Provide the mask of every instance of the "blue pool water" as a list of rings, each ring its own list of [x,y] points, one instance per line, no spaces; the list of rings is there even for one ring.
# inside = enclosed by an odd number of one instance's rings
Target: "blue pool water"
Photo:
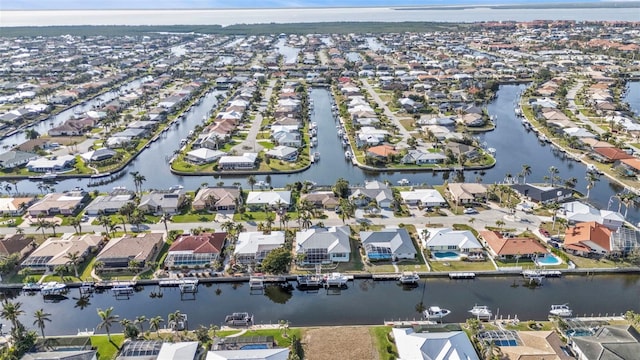
[[[493,340],[494,344],[498,346],[516,346],[518,345],[516,340]]]
[[[241,347],[241,350],[245,350],[262,349],[268,349],[268,348],[267,344],[249,344]]]
[[[538,257],[535,261],[538,265],[558,265],[562,263],[562,262],[558,257],[554,255],[549,253],[544,255],[546,256],[542,257]]]
[[[449,251],[445,251],[447,252],[433,252],[433,256],[438,259],[450,259],[455,260],[459,259],[459,254]]]

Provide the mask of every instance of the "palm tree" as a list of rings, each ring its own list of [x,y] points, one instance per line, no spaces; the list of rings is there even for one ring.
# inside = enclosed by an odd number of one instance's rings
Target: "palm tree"
[[[80,256],[79,251],[75,251],[67,254],[64,257],[68,260],[67,263],[71,265],[74,269],[75,277],[78,278],[78,272],[77,267],[81,260]]]
[[[96,270],[98,272],[104,268],[104,262],[103,262],[99,260],[95,261],[93,265],[95,271]]]
[[[46,313],[43,309],[40,309],[35,311],[34,315],[35,319],[33,323],[33,325],[35,325],[40,329],[43,340],[45,337],[44,331],[46,322],[51,322],[50,318],[51,314],[50,313]]]
[[[505,224],[505,222],[504,221],[499,219],[500,220],[496,220],[495,223],[498,228],[502,228]]]
[[[8,320],[12,323],[13,329],[17,329],[18,317],[24,314],[24,310],[21,310],[22,303],[18,302],[10,302],[5,299],[2,305],[2,310],[0,310],[0,317],[4,319]]]
[[[130,174],[133,176],[134,185],[139,195],[141,195],[142,191],[142,184],[146,181],[146,177],[138,172],[137,171]]]
[[[284,337],[288,337],[287,332],[289,328],[289,322],[286,320],[280,320],[279,323],[279,327],[282,332],[283,336]]]
[[[98,316],[100,317],[101,321],[96,328],[100,329],[104,328],[107,334],[109,342],[111,340],[110,333],[110,329],[113,324],[118,320],[119,316],[114,314],[113,313],[113,307],[110,307],[105,310],[97,309]]]
[[[150,329],[152,329],[156,331],[157,334],[159,332],[160,324],[160,323],[164,322],[164,319],[160,316],[156,316],[149,319],[149,323]]]
[[[625,206],[625,211],[624,216],[626,219],[628,212],[629,208],[632,208],[636,206],[636,202],[639,196],[632,192],[628,192],[623,196],[622,201],[623,202]]]
[[[594,188],[596,183],[596,182],[600,180],[598,176],[592,172],[589,172],[586,177],[587,183],[587,187],[586,185],[587,191],[586,198],[588,199],[590,195],[590,190]]]
[[[531,175],[532,171],[531,166],[527,164],[523,164],[522,167],[522,169],[520,173],[523,179],[523,183],[527,184],[526,183],[526,177],[530,175]]]
[[[310,215],[308,212],[304,212],[306,213],[301,214],[300,220],[301,218],[301,227],[308,230],[312,224]]]
[[[77,234],[81,233],[81,220],[77,218],[73,217],[69,220],[69,224],[74,227],[74,230],[76,231],[76,235]]]
[[[550,173],[551,187],[555,186],[554,185],[554,181],[559,173],[558,167],[552,166],[548,168],[549,175]]]
[[[164,212],[160,219],[160,220],[164,225],[165,231],[168,235],[168,227],[167,223],[171,218],[171,216],[169,214],[165,213]]]
[[[44,219],[44,218],[39,215],[38,214],[38,218],[36,222],[36,231],[41,230],[42,230],[43,237],[44,235],[45,237],[45,229],[48,228],[48,227],[50,223]]]
[[[179,325],[177,324],[182,320],[182,316],[181,311],[177,310],[174,312],[169,314],[168,319],[170,326],[177,333],[179,329]]]
[[[56,237],[56,232],[55,228],[61,226],[55,221],[49,221],[47,227],[48,227],[52,229],[53,237]]]
[[[148,320],[145,315],[141,315],[137,317],[136,318],[134,322],[139,326],[141,334],[143,331],[143,327],[144,323],[148,321]]]
[[[247,183],[250,185],[252,191],[254,190],[254,186],[257,182],[257,181],[254,175],[250,175],[247,179]]]

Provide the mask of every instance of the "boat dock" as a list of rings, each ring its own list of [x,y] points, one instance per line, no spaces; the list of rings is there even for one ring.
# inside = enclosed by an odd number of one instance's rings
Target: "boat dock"
[[[102,281],[95,283],[94,287],[101,289],[107,289],[117,287],[125,287],[127,286],[132,287],[136,286],[137,282],[135,281],[122,281],[115,280],[111,281]]]
[[[372,277],[373,280],[385,281],[398,280],[398,279],[400,276],[400,274],[373,274]]]
[[[475,273],[471,272],[450,272],[448,275],[450,279],[475,279],[476,275]]]
[[[408,327],[426,325],[433,325],[437,324],[437,322],[428,320],[396,320],[398,321],[388,320],[390,321],[385,320],[384,323],[385,326],[400,327]]]
[[[538,277],[560,277],[562,274],[562,272],[558,270],[524,270],[523,269],[522,274],[525,278]]]

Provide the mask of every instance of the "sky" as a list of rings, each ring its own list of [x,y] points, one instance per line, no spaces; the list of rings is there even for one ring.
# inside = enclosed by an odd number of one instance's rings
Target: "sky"
[[[49,9],[174,9],[220,8],[285,8],[308,7],[343,7],[394,6],[436,5],[499,4],[561,2],[596,2],[602,0],[106,0],[0,0],[0,9],[30,10]]]

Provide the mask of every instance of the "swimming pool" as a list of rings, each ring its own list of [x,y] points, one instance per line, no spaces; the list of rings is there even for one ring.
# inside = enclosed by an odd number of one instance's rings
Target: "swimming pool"
[[[433,252],[432,255],[435,259],[440,260],[460,260],[460,256],[458,253],[451,251],[439,251],[437,252]]]
[[[554,255],[555,254],[548,253],[543,256],[538,257],[534,260],[538,266],[558,265],[562,263],[561,259]]]
[[[268,349],[268,348],[267,344],[249,344],[241,347],[241,350],[245,350],[262,349]]]

